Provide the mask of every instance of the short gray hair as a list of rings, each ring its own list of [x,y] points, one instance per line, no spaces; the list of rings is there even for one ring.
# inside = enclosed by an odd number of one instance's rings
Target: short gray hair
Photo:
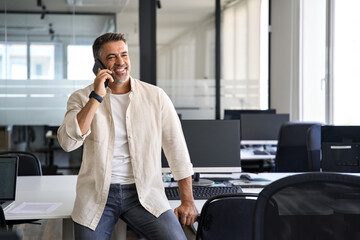
[[[105,33],[97,38],[92,45],[93,53],[94,58],[99,58],[102,46],[106,43],[114,41],[122,41],[126,44],[127,44],[127,40],[126,39],[125,34],[119,33]]]

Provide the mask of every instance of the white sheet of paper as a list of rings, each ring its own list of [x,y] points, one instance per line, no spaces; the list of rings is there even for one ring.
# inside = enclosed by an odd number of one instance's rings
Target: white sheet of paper
[[[60,206],[63,204],[61,203],[52,203],[34,202],[23,202],[18,206],[11,210],[10,213],[16,214],[39,213],[50,213],[52,212]]]

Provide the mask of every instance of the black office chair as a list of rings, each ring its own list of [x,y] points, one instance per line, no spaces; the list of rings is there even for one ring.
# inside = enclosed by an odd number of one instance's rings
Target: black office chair
[[[253,215],[257,194],[247,193],[238,193],[234,194],[227,194],[215,196],[207,200],[202,209],[200,215],[196,237],[197,240],[226,239],[252,239],[252,223]],[[246,197],[252,197],[250,198],[244,198]]]
[[[0,230],[5,230],[7,229],[6,224],[5,215],[2,207],[0,204]]]
[[[309,164],[308,156],[307,141],[307,133],[309,128],[315,125],[321,125],[321,123],[315,122],[285,122],[281,127],[279,133],[277,149],[275,161],[275,172],[303,172],[314,171],[317,169],[313,169],[312,164]]]
[[[323,172],[339,172],[360,173],[360,164],[359,160],[360,154],[360,127],[358,124],[357,126],[353,125],[341,126],[327,125],[321,127],[321,167]]]
[[[32,153],[28,152],[18,151],[3,151],[5,152],[0,152],[0,155],[15,155],[19,157],[18,176],[38,176],[42,175],[42,171],[41,164],[37,156]]]
[[[5,152],[0,152],[0,155],[9,155],[13,156],[15,155],[19,157],[18,172],[18,176],[41,176],[42,174],[41,164],[38,158],[33,154],[29,152],[15,151],[3,151]],[[13,226],[13,225],[17,224],[32,223],[39,220],[9,220],[6,223],[11,231]]]
[[[310,167],[310,171],[320,171],[321,165],[321,125],[317,124],[310,127],[307,132],[307,143],[308,159],[308,163]]]
[[[317,172],[319,173],[304,173],[286,177],[272,183],[267,186],[260,192],[256,202],[254,220],[254,240],[269,240],[273,239],[282,240],[324,240],[330,240],[347,239],[356,240],[360,239],[360,231],[359,227],[360,219],[360,177],[351,175]]]
[[[8,231],[4,230],[0,230],[0,239],[3,240],[20,240],[22,239],[20,235],[16,232]]]

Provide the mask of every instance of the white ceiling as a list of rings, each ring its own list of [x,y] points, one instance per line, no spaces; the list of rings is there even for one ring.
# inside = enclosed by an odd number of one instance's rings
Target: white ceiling
[[[120,0],[104,0],[90,1],[96,4],[94,4],[79,6],[75,5],[75,8],[73,4],[68,4],[68,2],[79,2],[79,0],[41,0],[42,5],[45,6],[48,12],[73,12],[74,8],[76,12],[90,12],[105,13],[109,12],[113,13],[121,11],[122,4],[119,4]],[[0,3],[1,4],[0,9],[3,11],[6,7],[7,11],[18,11],[29,12],[42,11],[42,7],[37,5],[38,0],[5,0]],[[126,6],[130,8],[134,6],[133,3],[137,5],[137,1],[131,0],[125,0]]]
[[[161,8],[157,10],[157,40],[158,44],[165,44],[179,36],[186,29],[210,18],[214,16],[215,6],[215,0],[160,0]],[[138,0],[81,0],[83,5],[79,6],[69,5],[67,2],[77,1],[78,4],[80,0],[40,0],[46,8],[45,20],[55,13],[73,13],[77,14],[84,13],[113,13],[117,14],[117,20],[116,24],[119,31],[129,34],[129,44],[137,44],[138,36]],[[41,6],[37,6],[37,0],[5,0],[0,2],[0,12],[8,11],[8,13],[15,12],[34,12],[37,20],[25,20],[29,29],[33,23],[38,29],[41,24],[40,15],[43,10]],[[73,33],[72,23],[77,20],[76,33],[81,35],[81,29],[85,29],[83,34],[99,31],[102,26],[91,25],[95,29],[82,28],[81,24],[89,24],[90,19],[83,17],[72,18],[65,14],[66,18],[58,23],[53,23],[54,32],[67,31]],[[20,21],[21,17],[18,17],[19,22],[15,20],[7,22],[7,26],[18,28],[24,27],[24,20]],[[44,22],[47,28],[50,20]],[[232,0],[222,0],[223,4]],[[0,25],[2,24],[0,18]]]
[[[83,2],[82,7],[76,4],[75,8],[76,12],[90,12],[107,13],[105,12],[117,13],[123,11],[122,6],[125,5],[124,11],[128,11],[133,12],[138,10],[138,0],[81,0]],[[214,11],[215,0],[160,0],[161,5],[161,9],[173,12],[175,11],[180,13],[192,10],[196,11],[200,15],[209,13],[209,11]],[[40,11],[43,9],[39,6],[37,6],[37,0],[5,0],[0,2],[2,12],[5,8],[5,4],[8,11]],[[46,10],[50,12],[55,12],[59,11],[64,12],[72,12],[74,4],[68,4],[68,2],[79,2],[79,0],[41,0],[42,5],[46,5]],[[91,4],[86,4],[87,1]]]

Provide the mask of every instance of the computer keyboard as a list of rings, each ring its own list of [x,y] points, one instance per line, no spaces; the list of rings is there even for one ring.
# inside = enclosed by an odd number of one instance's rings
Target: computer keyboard
[[[270,153],[263,150],[261,150],[255,149],[254,151],[253,149],[253,154],[256,155],[270,155]]]
[[[261,150],[255,149],[254,151],[253,149],[253,154],[256,155],[276,155],[276,150]]]
[[[233,193],[239,193],[243,192],[240,186],[204,186],[200,187],[193,187],[193,193],[194,199],[207,199],[213,196],[222,194]],[[180,196],[178,187],[165,187],[165,192],[168,199],[169,200],[180,200]]]

